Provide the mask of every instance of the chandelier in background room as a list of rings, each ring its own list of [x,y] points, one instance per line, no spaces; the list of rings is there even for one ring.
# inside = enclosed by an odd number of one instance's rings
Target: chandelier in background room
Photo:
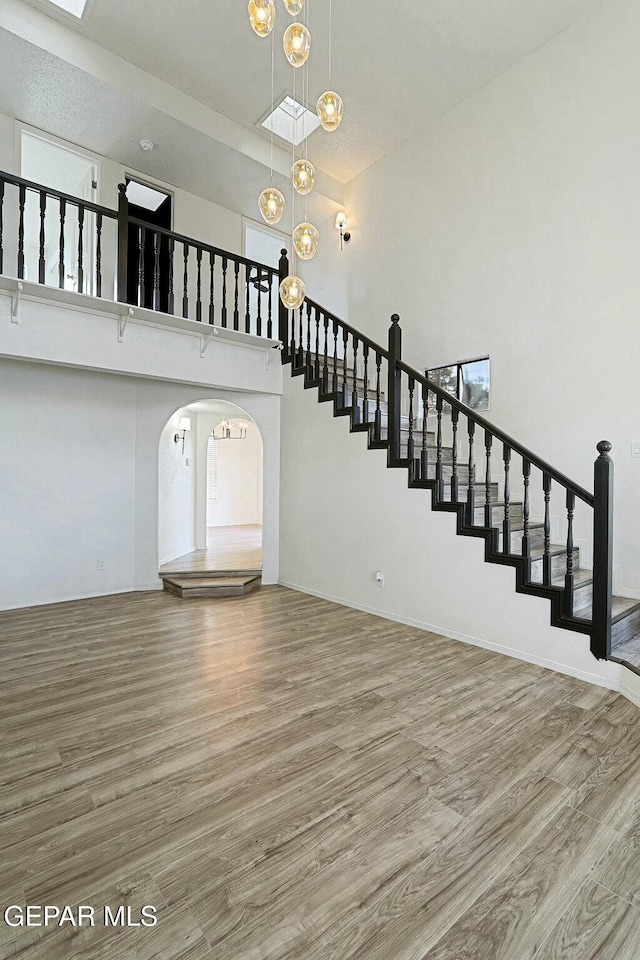
[[[291,235],[294,254],[301,260],[310,261],[318,250],[320,235],[316,227],[307,220],[307,197],[314,187],[316,175],[315,167],[308,158],[308,138],[305,113],[303,117],[303,137],[301,143],[301,156],[296,158],[295,136],[293,145],[291,174],[292,190]],[[276,0],[249,0],[248,8],[250,23],[255,33],[262,38],[271,36],[271,181],[269,186],[260,195],[258,203],[261,215],[267,224],[274,225],[281,221],[285,207],[285,199],[281,191],[273,186],[273,138],[275,44]],[[295,96],[297,71],[302,68],[303,102],[309,103],[309,59],[312,41],[309,25],[309,7],[305,0],[283,0],[286,12],[296,19],[284,29],[283,46],[285,58],[293,68],[293,91]],[[323,129],[329,133],[338,129],[343,117],[344,107],[342,99],[332,88],[332,0],[328,0],[329,24],[328,89],[317,99],[316,112]],[[280,297],[287,309],[296,309],[301,306],[306,294],[305,283],[294,271],[280,283]],[[295,226],[295,193],[304,198],[304,220]]]

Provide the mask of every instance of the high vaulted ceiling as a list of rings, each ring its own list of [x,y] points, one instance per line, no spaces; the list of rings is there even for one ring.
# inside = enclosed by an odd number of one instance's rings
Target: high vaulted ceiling
[[[333,84],[347,104],[343,124],[333,136],[317,131],[309,145],[318,166],[343,183],[576,21],[604,0],[430,0],[420,3],[410,0],[333,0]],[[73,29],[252,131],[270,107],[271,40],[256,38],[249,25],[245,0],[95,0],[85,21]],[[312,41],[309,84],[311,104],[327,86],[328,0],[307,0]],[[294,90],[294,70],[286,64],[281,47],[282,32],[290,20],[281,0],[277,0],[275,95]],[[295,76],[300,93],[301,73]]]

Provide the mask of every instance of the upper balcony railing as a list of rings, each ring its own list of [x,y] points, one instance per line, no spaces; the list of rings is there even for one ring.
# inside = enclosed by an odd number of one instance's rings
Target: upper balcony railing
[[[268,339],[277,338],[278,296],[278,270],[131,216],[124,183],[119,186],[119,202],[117,211],[0,171],[0,274],[183,318]]]

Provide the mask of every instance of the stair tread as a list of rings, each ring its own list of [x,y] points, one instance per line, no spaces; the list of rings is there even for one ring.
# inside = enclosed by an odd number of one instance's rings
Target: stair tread
[[[254,575],[246,577],[201,577],[178,578],[170,576],[163,576],[163,581],[170,583],[183,589],[197,589],[207,587],[242,587],[261,578]]]

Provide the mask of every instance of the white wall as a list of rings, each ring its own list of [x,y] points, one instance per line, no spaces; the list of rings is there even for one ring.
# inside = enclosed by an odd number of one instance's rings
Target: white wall
[[[272,583],[278,580],[280,397],[124,377],[43,364],[0,360],[0,477],[0,526],[4,548],[0,556],[0,609],[138,589],[158,589],[159,466],[177,453],[170,427],[163,432],[168,420],[180,409],[201,399],[241,400],[243,408],[256,423],[263,438],[265,502],[263,544],[263,582]],[[105,560],[105,570],[97,569],[100,560]]]
[[[217,452],[217,500],[207,505],[207,527],[218,527],[240,525],[259,525],[262,521],[262,445],[259,433],[253,424],[248,424],[246,438],[241,441],[219,441]],[[232,432],[237,434],[237,424]]]
[[[3,547],[0,562],[0,608],[130,589],[134,580],[135,416],[135,381],[18,362],[0,361],[0,408],[2,412],[0,454],[0,525]],[[105,570],[98,571],[98,560],[104,560]]]
[[[197,417],[189,414],[188,410],[182,409],[175,412],[165,426],[160,437],[158,463],[159,522],[158,535],[160,565],[195,549],[196,469],[194,453],[197,449]],[[182,418],[188,418],[191,422],[191,430],[185,433],[184,452],[182,440],[175,442],[175,435],[182,436],[180,425]]]
[[[640,440],[640,379],[636,372],[640,340],[640,138],[635,93],[640,87],[640,5],[634,0],[611,0],[363,173],[349,185],[348,210],[354,225],[354,240],[348,252],[353,268],[350,285],[350,322],[385,342],[389,314],[400,312],[406,360],[419,368],[490,353],[492,365],[491,419],[578,482],[591,488],[596,441],[611,439],[616,469],[615,561],[620,593],[640,596],[640,516],[637,505],[640,482],[640,459],[631,459],[631,442]]]

